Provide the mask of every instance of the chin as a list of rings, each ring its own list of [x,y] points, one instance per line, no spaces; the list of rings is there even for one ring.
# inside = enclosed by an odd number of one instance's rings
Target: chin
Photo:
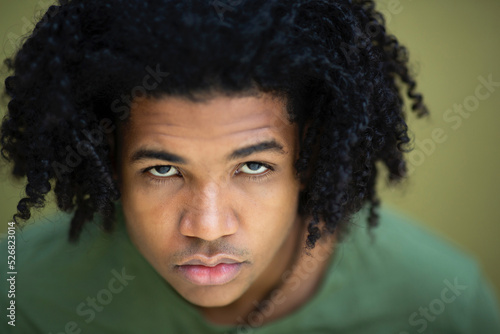
[[[215,307],[223,307],[229,305],[237,300],[244,292],[238,293],[232,291],[228,291],[228,287],[220,286],[212,286],[210,287],[204,287],[202,291],[195,289],[190,290],[187,294],[181,294],[181,296],[191,303],[200,307],[210,308]]]
[[[224,307],[230,305],[235,300],[230,300],[226,301],[222,300],[204,300],[198,299],[194,301],[189,301],[193,304],[197,306],[205,308],[209,308]]]

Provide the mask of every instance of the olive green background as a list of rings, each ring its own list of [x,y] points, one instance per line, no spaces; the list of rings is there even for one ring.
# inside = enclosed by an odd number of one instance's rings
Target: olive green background
[[[384,180],[380,179],[379,188],[382,200],[414,218],[476,257],[500,297],[499,237],[500,233],[500,159],[499,155],[500,135],[498,128],[500,124],[500,87],[494,87],[492,92],[479,87],[481,83],[478,78],[491,76],[494,82],[500,82],[500,44],[498,34],[500,30],[500,2],[494,0],[486,1],[444,0],[440,1],[422,0],[380,0],[377,5],[385,13],[389,31],[395,34],[401,43],[408,47],[413,70],[417,73],[418,88],[423,94],[432,116],[426,119],[418,119],[408,111],[408,122],[416,141],[415,150],[409,154],[410,176],[401,186],[392,189],[387,187]],[[40,16],[40,10],[48,8],[49,0],[36,1],[30,0],[21,1],[0,0],[0,26],[1,60],[9,56],[22,41],[22,36],[33,27],[33,21]],[[22,184],[8,178],[8,169],[4,168],[0,171],[0,231],[5,231],[7,224],[15,210],[16,204],[23,192]],[[462,117],[452,109],[465,103],[468,107]],[[1,67],[2,89],[5,76],[5,67]],[[1,115],[5,112],[6,101],[2,100]],[[55,208],[52,204],[44,213]],[[481,99],[473,98],[476,93]]]

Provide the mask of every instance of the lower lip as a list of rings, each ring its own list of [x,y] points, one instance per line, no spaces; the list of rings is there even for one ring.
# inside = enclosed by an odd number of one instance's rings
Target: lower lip
[[[210,267],[199,265],[183,265],[178,267],[180,272],[187,280],[196,285],[204,286],[207,285],[220,285],[225,284],[233,280],[237,276],[241,269],[243,263],[225,264],[222,263],[212,267]]]

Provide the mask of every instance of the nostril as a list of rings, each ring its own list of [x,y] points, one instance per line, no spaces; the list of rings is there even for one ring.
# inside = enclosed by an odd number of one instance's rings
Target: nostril
[[[238,230],[238,222],[235,215],[228,208],[222,208],[217,206],[213,206],[208,208],[199,208],[187,211],[180,217],[179,226],[179,232],[185,236],[194,237],[208,241],[212,241],[225,236],[233,234]]]

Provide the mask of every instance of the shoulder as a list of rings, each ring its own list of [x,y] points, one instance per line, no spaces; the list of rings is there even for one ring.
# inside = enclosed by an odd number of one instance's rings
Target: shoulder
[[[120,272],[121,267],[119,262],[122,239],[122,233],[107,234],[100,229],[99,218],[87,224],[78,243],[70,243],[67,238],[72,215],[66,213],[58,212],[37,220],[16,231],[15,236],[15,263],[13,269],[5,267],[5,263],[0,264],[2,272],[15,272],[13,280],[15,293],[11,299],[15,301],[16,329],[23,332],[38,332],[44,328],[42,324],[59,322],[64,324],[74,317],[76,307],[79,301],[84,301],[101,289],[108,276],[113,278],[113,273]],[[7,249],[3,238],[0,253],[4,254]],[[0,282],[2,292],[9,288]],[[11,302],[2,299],[0,305]]]
[[[105,247],[108,251],[117,240],[119,233],[112,234],[108,234],[101,229],[99,218],[86,224],[78,242],[74,243],[69,242],[68,235],[72,214],[61,212],[57,212],[40,218],[35,221],[30,223],[15,233],[16,253],[16,263],[19,268],[28,271],[39,271],[46,272],[49,267],[52,270],[58,270],[59,266],[66,270],[73,265],[78,263],[78,259],[84,257],[89,260],[93,255],[97,256]]]
[[[69,242],[68,235],[72,214],[61,212],[56,212],[29,223],[21,229],[15,231],[15,270],[17,274],[17,284],[27,286],[28,291],[35,281],[45,284],[59,284],[59,288],[63,289],[65,285],[71,285],[67,282],[78,277],[83,279],[91,277],[94,270],[87,270],[91,268],[97,269],[112,258],[116,257],[123,234],[118,232],[109,234],[100,229],[99,218],[87,223],[78,242],[74,243]],[[4,253],[8,247],[2,247],[0,252]],[[34,291],[37,295],[40,291]],[[2,243],[7,242],[3,239]]]
[[[415,219],[389,206],[382,206],[379,211],[379,225],[370,230],[366,223],[366,213],[362,212],[353,219],[349,236],[346,241],[346,247],[350,248],[361,257],[368,257],[379,266],[405,269],[400,275],[409,274],[421,277],[431,273],[433,277],[438,273],[442,275],[459,275],[474,272],[479,270],[476,259],[466,251],[456,244],[423,225]]]
[[[379,225],[370,231],[366,223],[366,212],[360,212],[352,221],[349,233],[344,242],[340,243],[337,265],[333,272],[338,271],[337,280],[342,287],[346,298],[354,299],[359,307],[365,307],[367,313],[380,318],[391,316],[401,320],[401,326],[412,332],[416,329],[420,332],[429,327],[438,332],[455,328],[457,333],[474,332],[481,328],[500,328],[497,303],[491,285],[484,276],[480,266],[474,257],[457,245],[425,227],[414,219],[387,206],[382,206],[379,211],[380,216]]]

